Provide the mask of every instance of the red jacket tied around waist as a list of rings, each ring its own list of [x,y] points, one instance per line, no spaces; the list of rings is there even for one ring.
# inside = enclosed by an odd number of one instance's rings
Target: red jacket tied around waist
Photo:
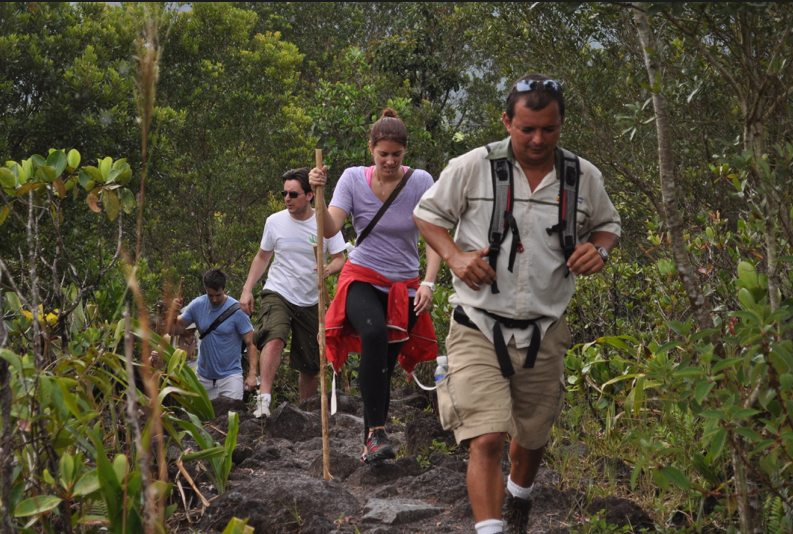
[[[418,363],[438,358],[438,349],[436,335],[429,312],[419,316],[411,332],[408,334],[409,301],[408,288],[416,289],[420,288],[419,277],[403,282],[392,282],[372,269],[347,262],[340,273],[336,295],[326,314],[326,355],[336,372],[343,365],[350,353],[361,353],[361,341],[359,335],[346,320],[346,306],[347,294],[350,284],[357,281],[390,288],[386,316],[389,343],[405,342],[399,355],[399,363],[410,374]]]

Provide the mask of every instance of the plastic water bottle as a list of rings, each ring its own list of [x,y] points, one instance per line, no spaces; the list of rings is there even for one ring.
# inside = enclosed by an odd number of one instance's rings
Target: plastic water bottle
[[[442,380],[448,372],[447,356],[438,356],[436,362],[437,360],[437,365],[436,369],[434,373],[434,378],[435,382]]]

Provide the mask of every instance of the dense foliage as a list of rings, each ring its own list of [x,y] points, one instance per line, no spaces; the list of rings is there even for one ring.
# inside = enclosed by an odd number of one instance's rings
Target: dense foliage
[[[0,370],[2,531],[154,531],[172,508],[163,442],[178,444],[189,434],[201,451],[185,451],[181,461],[204,461],[219,489],[225,484],[235,436],[216,444],[200,426],[212,411],[181,351],[169,350],[149,327],[148,308],[185,278],[184,297],[200,295],[200,275],[214,265],[230,273],[229,292],[237,297],[269,214],[280,209],[280,175],[289,168],[312,165],[314,147],[323,147],[333,183],[347,166],[368,163],[367,130],[384,106],[396,108],[411,132],[406,162],[438,176],[449,159],[505,135],[500,120],[506,87],[526,71],[543,72],[564,82],[568,108],[561,144],[598,165],[624,222],[620,249],[604,273],[581,280],[567,316],[577,344],[567,357],[569,403],[549,448],[584,440],[600,454],[624,459],[634,469],[629,490],[651,510],[660,526],[683,514],[691,531],[783,532],[793,530],[793,209],[791,122],[793,9],[782,3],[611,4],[473,3],[197,3],[177,11],[147,3],[0,3],[0,313]],[[148,149],[146,195],[141,203],[141,57],[161,49]],[[439,333],[447,332],[451,278],[443,270],[432,313]],[[143,209],[142,258],[135,263],[135,212]],[[145,354],[155,345],[165,353],[166,367],[153,370]]]

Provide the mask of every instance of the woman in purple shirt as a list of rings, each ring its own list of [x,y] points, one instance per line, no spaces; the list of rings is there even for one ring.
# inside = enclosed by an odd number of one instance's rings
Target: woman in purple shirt
[[[403,342],[389,343],[387,319],[389,287],[361,281],[354,281],[348,285],[345,306],[345,318],[361,338],[361,354],[359,372],[359,387],[364,404],[365,444],[363,461],[371,463],[395,457],[395,452],[388,441],[385,430],[390,398],[390,382]],[[329,238],[339,232],[348,216],[352,214],[354,231],[360,236],[400,182],[409,168],[402,165],[407,143],[407,128],[393,109],[387,108],[370,132],[369,149],[375,164],[369,167],[354,167],[346,169],[337,183],[330,206],[324,212],[324,235]],[[402,190],[365,239],[350,254],[348,263],[370,269],[393,283],[411,281],[419,277],[418,230],[413,221],[412,212],[423,194],[434,184],[433,179],[426,171],[415,169]],[[408,332],[413,328],[419,316],[430,309],[435,281],[440,264],[440,256],[428,246],[425,278],[417,289],[409,289]],[[308,179],[313,187],[325,186],[327,167],[312,169]],[[324,198],[317,198],[315,202],[324,203]]]

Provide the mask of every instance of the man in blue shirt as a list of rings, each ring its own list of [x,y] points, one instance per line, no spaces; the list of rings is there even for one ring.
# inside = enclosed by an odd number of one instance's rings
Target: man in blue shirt
[[[239,308],[209,333],[206,333],[214,322],[227,310],[239,302],[225,293],[227,278],[221,270],[215,268],[206,272],[203,277],[206,294],[194,299],[177,319],[179,332],[193,323],[197,326],[198,332],[202,334],[201,345],[196,373],[201,384],[205,387],[210,400],[223,396],[239,400],[243,399],[243,388],[252,390],[257,387],[258,363],[258,352],[253,340],[253,328],[249,317]],[[248,377],[243,381],[240,353],[243,341],[246,345],[250,365]],[[180,300],[176,305],[181,306]]]

